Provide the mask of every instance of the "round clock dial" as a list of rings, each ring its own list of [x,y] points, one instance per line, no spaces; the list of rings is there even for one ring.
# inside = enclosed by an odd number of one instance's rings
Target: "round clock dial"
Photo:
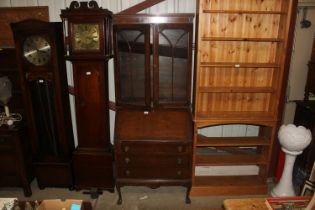
[[[31,63],[37,66],[41,66],[46,64],[49,62],[51,54],[51,47],[49,43],[44,37],[36,35],[28,37],[27,37],[24,43],[23,49],[24,57]]]

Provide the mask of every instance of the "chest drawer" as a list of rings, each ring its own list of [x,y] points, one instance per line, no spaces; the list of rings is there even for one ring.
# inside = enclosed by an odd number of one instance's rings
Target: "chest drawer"
[[[119,166],[125,167],[132,166],[154,167],[190,167],[190,156],[188,155],[172,155],[168,156],[164,155],[165,156],[157,155],[141,155],[137,156],[133,155],[123,155],[118,157],[118,162]]]
[[[132,168],[118,168],[118,177],[121,178],[125,178],[146,179],[186,179],[190,178],[191,171],[190,169],[182,168],[178,168],[172,167],[168,168],[164,167],[155,167],[149,168],[141,167],[136,167]]]
[[[9,151],[13,152],[12,153],[15,151],[10,151],[13,149],[14,147],[14,137],[6,135],[0,135],[0,151]]]
[[[166,154],[187,154],[191,152],[191,144],[188,143],[176,142],[160,143],[154,142],[122,142],[121,145],[121,154],[125,154],[140,155],[138,154],[145,155]]]

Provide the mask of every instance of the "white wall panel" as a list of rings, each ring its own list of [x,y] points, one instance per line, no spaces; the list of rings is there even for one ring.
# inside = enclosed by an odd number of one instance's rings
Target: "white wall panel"
[[[38,0],[26,0],[26,5],[29,6],[38,6]]]
[[[0,0],[0,7],[10,7],[11,6],[10,1],[11,0]]]
[[[10,3],[12,7],[23,7],[28,6],[26,0],[11,0]]]

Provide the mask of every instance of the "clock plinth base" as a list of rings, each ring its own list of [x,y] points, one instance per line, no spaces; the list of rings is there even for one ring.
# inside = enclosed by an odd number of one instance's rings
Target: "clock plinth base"
[[[76,150],[73,154],[73,168],[75,180],[75,189],[89,189],[94,188],[102,190],[114,191],[113,165],[113,154],[109,151],[91,149],[91,150],[87,149],[85,150]]]
[[[46,187],[66,187],[70,189],[73,188],[74,183],[73,180],[72,167],[70,162],[41,162],[37,161],[39,162],[34,162],[35,175],[37,180],[38,185],[40,189],[44,189]]]

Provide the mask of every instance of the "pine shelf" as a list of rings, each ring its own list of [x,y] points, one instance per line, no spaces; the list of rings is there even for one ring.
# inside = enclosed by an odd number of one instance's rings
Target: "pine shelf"
[[[204,13],[215,13],[232,14],[255,14],[272,15],[270,14],[279,15],[287,15],[287,12],[277,11],[262,11],[246,10],[213,10],[205,9],[201,11]]]
[[[196,155],[196,161],[195,165],[198,166],[223,166],[228,165],[226,166],[233,165],[251,165],[262,164],[266,164],[266,160],[260,155],[243,155],[239,154],[237,155]]]
[[[283,40],[284,39],[278,38],[254,38],[248,37],[244,38],[240,37],[202,37],[201,40],[204,41],[242,41],[259,42],[282,42]]]
[[[265,194],[267,190],[266,180],[269,175],[268,171],[271,165],[271,157],[283,106],[285,86],[289,68],[289,57],[292,49],[293,35],[297,4],[297,0],[270,0],[266,1],[248,0],[237,1],[233,0],[200,0],[197,9],[198,17],[196,43],[196,62],[194,103],[194,132],[193,167],[207,167],[250,166],[254,165],[258,167],[257,175],[247,176],[199,176],[198,171],[193,170],[191,195],[256,194]],[[211,137],[211,131],[216,131],[217,126],[233,125],[240,124],[244,126],[258,126],[256,137],[236,136],[224,137],[222,128],[222,136],[216,137]],[[202,134],[210,132],[208,136]],[[212,126],[214,129],[206,130]],[[220,135],[218,131],[216,135]]]
[[[213,146],[217,147],[221,146],[266,146],[270,145],[270,141],[271,140],[266,137],[207,137],[203,135],[199,134],[197,138],[197,142],[196,145],[197,147],[204,146]]]
[[[199,90],[197,90],[201,93],[273,93],[274,91],[274,89],[269,87],[199,87]]]
[[[200,62],[200,67],[213,67],[230,68],[280,68],[280,65],[276,63],[238,63],[232,62],[234,63],[228,62]]]
[[[253,176],[196,176],[194,180],[193,186],[191,190],[191,195],[199,196],[206,195],[230,195],[253,194],[266,194],[268,190],[266,180],[265,180],[259,176],[251,175]]]

